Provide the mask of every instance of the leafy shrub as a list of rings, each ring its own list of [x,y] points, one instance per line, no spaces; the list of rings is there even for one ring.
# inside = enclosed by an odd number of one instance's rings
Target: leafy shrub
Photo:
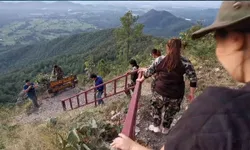
[[[108,142],[110,142],[117,136],[121,129],[121,127],[116,125],[112,125],[108,123],[100,122],[102,121],[97,122],[96,120],[92,119],[91,121],[86,124],[83,125],[76,128],[73,128],[68,134],[66,139],[65,139],[59,134],[58,133],[59,140],[61,144],[61,148],[64,150],[92,150],[96,149],[101,150],[108,150],[109,146]]]

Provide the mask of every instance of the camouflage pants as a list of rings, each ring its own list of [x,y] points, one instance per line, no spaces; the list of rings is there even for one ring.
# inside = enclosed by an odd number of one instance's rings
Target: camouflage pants
[[[151,83],[151,92],[154,93],[155,83],[155,79],[153,79]]]
[[[170,128],[170,126],[173,120],[176,113],[180,111],[180,108],[183,98],[177,99],[172,99],[164,97],[161,96],[161,95],[154,91],[153,94],[151,101],[152,108],[153,112],[154,126],[159,126],[162,124],[163,127],[166,128]]]

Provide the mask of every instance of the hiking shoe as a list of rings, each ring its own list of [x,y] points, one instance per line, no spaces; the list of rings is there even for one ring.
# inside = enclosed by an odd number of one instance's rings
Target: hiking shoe
[[[155,125],[150,125],[149,128],[149,130],[155,132],[156,133],[161,132],[160,128],[158,127],[153,126]]]
[[[162,134],[168,134],[169,130],[168,128],[162,128]]]

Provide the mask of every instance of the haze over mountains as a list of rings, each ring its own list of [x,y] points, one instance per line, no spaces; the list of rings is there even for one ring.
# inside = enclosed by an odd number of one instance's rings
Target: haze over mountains
[[[97,65],[102,59],[110,64],[114,63],[118,56],[113,30],[121,25],[120,19],[127,11],[132,10],[133,14],[140,16],[138,22],[144,24],[144,35],[141,41],[134,45],[133,53],[136,54],[144,55],[144,51],[148,50],[154,47],[154,41],[161,41],[174,36],[178,37],[180,32],[183,32],[199,22],[205,25],[211,24],[215,17],[218,9],[213,7],[203,8],[205,7],[183,6],[184,3],[177,5],[167,2],[96,2],[71,2],[67,1],[59,2],[26,2],[24,1],[19,3],[15,2],[0,2],[0,82],[4,85],[0,87],[0,103],[6,100],[13,101],[17,93],[23,84],[23,80],[28,78],[33,79],[38,73],[47,73],[51,71],[51,65],[58,62],[64,69],[66,74],[73,73],[84,73],[84,61],[91,55],[95,56],[94,60]]]
[[[128,10],[132,10],[135,15],[141,16],[139,22],[144,24],[145,28],[144,32],[151,35],[164,37],[175,36],[181,31],[185,30],[193,24],[197,23],[197,21],[201,21],[204,25],[211,24],[216,14],[217,10],[216,8],[211,8],[207,9],[196,7],[182,7],[184,8],[177,7],[169,2],[111,2],[78,2],[73,2],[64,1],[62,2],[22,2],[18,3],[0,2],[0,50],[5,46],[22,45],[30,44],[36,42],[50,40],[60,36],[62,36],[103,29],[116,27],[120,25],[120,17],[124,15]],[[178,6],[184,6],[180,2]],[[158,3],[164,3],[161,5]]]

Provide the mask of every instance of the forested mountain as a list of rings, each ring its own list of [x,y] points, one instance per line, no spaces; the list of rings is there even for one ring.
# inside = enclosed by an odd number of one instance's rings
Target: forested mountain
[[[58,38],[51,41],[45,42],[41,42],[36,44],[30,45],[15,49],[14,48],[9,50],[2,53],[0,53],[0,64],[1,64],[0,68],[1,72],[6,71],[11,68],[20,68],[20,67],[47,59],[62,55],[69,54],[85,53],[91,51],[96,48],[96,44],[100,46],[110,41],[112,36],[112,30],[101,30],[103,31],[96,32],[92,32],[74,35],[61,38]]]
[[[174,15],[167,11],[157,11],[153,9],[141,16],[136,24],[132,23],[131,26],[132,28],[138,25],[138,29],[133,29],[134,34],[127,34],[128,28],[121,28],[118,24],[124,24],[126,19],[130,19],[135,20],[132,16],[136,14],[129,10],[130,15],[124,14],[125,8],[121,5],[122,10],[116,10],[115,6],[101,8],[91,5],[78,6],[78,4],[73,4],[77,11],[71,10],[64,10],[72,4],[68,2],[59,3],[64,9],[54,10],[55,4],[51,5],[52,10],[39,7],[39,11],[47,12],[34,15],[30,12],[37,8],[39,3],[34,5],[32,10],[15,11],[11,12],[10,9],[0,10],[0,16],[4,16],[3,12],[6,12],[6,16],[11,16],[13,20],[4,19],[0,18],[4,23],[0,25],[0,80],[1,84],[0,89],[0,103],[15,102],[16,96],[21,89],[25,79],[35,80],[38,74],[50,73],[54,64],[60,65],[63,69],[66,75],[73,74],[84,74],[86,68],[103,75],[116,75],[127,70],[129,65],[127,63],[130,58],[136,58],[139,64],[147,64],[150,59],[149,52],[152,48],[160,48],[164,49],[165,39],[159,37],[164,37],[179,36],[179,33],[191,27],[194,23]],[[118,29],[104,29],[118,27],[119,32],[113,31]],[[81,7],[85,8],[88,12],[80,11]],[[23,1],[22,5],[33,5]],[[17,18],[23,21],[11,22]],[[0,2],[1,7],[6,4]],[[143,30],[146,35],[141,36]],[[120,18],[122,13],[125,17]],[[18,6],[13,4],[12,8]],[[140,14],[141,9],[136,12]],[[159,36],[157,38],[150,35]],[[10,26],[7,25],[10,22]],[[118,32],[120,36],[117,36]]]
[[[0,2],[0,51],[2,51],[6,46],[27,45],[43,41],[47,41],[58,37],[92,31],[101,29],[114,28],[118,27],[120,24],[119,18],[125,14],[128,10],[132,10],[135,15],[139,15],[141,19],[139,21],[145,25],[144,32],[149,35],[168,37],[178,35],[179,32],[184,30],[194,23],[200,21],[205,24],[210,24],[214,18],[218,10],[214,9],[183,8],[175,8],[167,5],[154,7],[141,2],[141,5],[134,5],[129,3],[122,5],[117,5],[110,3],[80,4],[69,2],[52,2],[48,3],[42,2],[36,2],[24,2],[14,3]],[[161,10],[168,10],[166,11],[158,11],[157,7]],[[150,9],[154,10],[149,11]]]
[[[1,72],[13,68],[10,72],[0,75],[0,80],[1,84],[0,89],[0,103],[15,102],[17,93],[21,90],[25,79],[29,79],[34,80],[39,73],[51,73],[52,67],[55,64],[60,65],[64,71],[66,75],[73,74],[80,74],[85,72],[86,62],[94,64],[92,67],[98,69],[98,73],[103,72],[112,74],[116,74],[117,72],[126,70],[128,68],[119,67],[119,52],[113,34],[113,29],[109,29],[90,33],[85,33],[62,38],[58,38],[48,42],[44,42],[27,46],[17,49],[8,51],[0,54]],[[146,60],[150,51],[155,45],[164,41],[164,39],[155,38],[150,36],[143,36],[133,44],[131,50],[134,58],[138,60]]]
[[[177,36],[180,32],[184,31],[193,25],[195,24],[182,18],[179,18],[170,13],[166,11],[157,11],[153,9],[143,15],[139,18],[138,22],[143,24],[145,25],[144,30],[145,33],[148,34],[156,36],[166,37]]]

